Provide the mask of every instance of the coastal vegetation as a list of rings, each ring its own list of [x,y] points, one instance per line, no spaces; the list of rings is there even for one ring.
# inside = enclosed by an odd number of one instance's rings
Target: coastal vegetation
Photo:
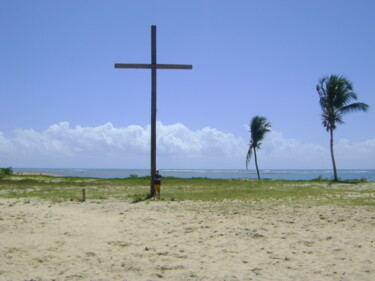
[[[13,169],[10,167],[6,167],[8,168],[0,168],[0,176],[3,175],[12,175],[13,173]]]
[[[272,123],[268,122],[266,117],[258,116],[254,116],[256,117],[253,117],[250,123],[250,132],[251,134],[249,148],[246,159],[246,168],[248,168],[248,166],[253,154],[254,154],[255,165],[256,167],[258,179],[260,179],[260,175],[258,166],[256,150],[261,148],[261,145],[265,135],[268,132],[270,132],[271,124]]]
[[[357,96],[353,89],[352,83],[342,76],[332,75],[322,78],[319,82],[316,88],[319,95],[319,100],[322,111],[321,118],[322,116],[322,124],[330,134],[330,149],[334,176],[334,180],[338,182],[338,178],[334,153],[334,145],[333,132],[336,128],[338,124],[344,124],[343,116],[348,113],[355,111],[367,111],[369,106],[367,104],[360,102],[350,103],[354,100],[357,100]]]
[[[354,181],[334,182],[322,179],[310,181],[258,180],[236,179],[178,178],[164,177],[161,195],[161,201],[182,201],[186,200],[208,202],[219,202],[227,200],[252,203],[257,202],[275,204],[306,204],[319,205],[323,204],[358,205],[368,205],[375,206],[375,183],[364,182],[359,180]],[[0,179],[0,198],[15,198],[27,203],[29,199],[34,198],[56,202],[73,201],[78,202],[82,201],[82,191],[85,190],[86,201],[98,202],[111,199],[132,202],[144,201],[149,192],[149,177],[133,177],[118,179],[102,179],[21,175],[5,176]]]

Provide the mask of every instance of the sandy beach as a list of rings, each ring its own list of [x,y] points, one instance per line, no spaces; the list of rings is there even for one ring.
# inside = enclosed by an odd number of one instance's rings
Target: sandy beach
[[[373,207],[357,207],[315,206],[291,204],[287,206],[260,202],[256,203],[235,201],[226,201],[221,203],[156,201],[134,203],[118,200],[55,203],[34,199],[0,199],[0,280],[375,280],[375,213]]]

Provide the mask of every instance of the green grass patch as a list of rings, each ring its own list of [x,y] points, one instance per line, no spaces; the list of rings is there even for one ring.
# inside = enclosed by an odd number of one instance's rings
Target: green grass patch
[[[228,200],[253,201],[257,202],[268,201],[277,204],[290,204],[307,202],[311,204],[329,204],[375,206],[375,183],[349,181],[336,183],[321,179],[310,181],[259,180],[191,178],[187,179],[168,177],[164,177],[162,184],[162,200],[173,201],[181,201],[185,200],[218,202]],[[118,179],[106,179],[84,178],[41,176],[8,176],[0,178],[0,197],[7,198],[37,198],[55,201],[71,200],[76,201],[82,200],[82,189],[86,189],[86,200],[99,200],[112,199],[127,200],[136,202],[145,199],[150,192],[150,177],[133,177]]]

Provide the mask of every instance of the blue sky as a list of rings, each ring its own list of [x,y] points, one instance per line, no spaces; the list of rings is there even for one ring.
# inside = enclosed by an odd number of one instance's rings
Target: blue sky
[[[345,123],[335,131],[336,158],[338,168],[375,168],[375,112],[373,108],[375,101],[375,2],[371,0],[261,1],[171,1],[98,1],[92,0],[42,1],[0,0],[1,43],[0,48],[0,93],[3,107],[0,112],[0,166],[26,167],[97,168],[149,168],[150,70],[113,69],[114,63],[150,63],[150,25],[157,25],[158,63],[193,64],[193,70],[158,70],[158,168],[244,168],[249,139],[248,124],[254,115],[266,116],[272,125],[272,132],[266,136],[259,157],[260,168],[331,168],[329,149],[329,136],[321,124],[318,95],[315,89],[319,79],[329,74],[340,74],[352,81],[360,100],[370,105],[370,111],[349,114],[345,118]]]

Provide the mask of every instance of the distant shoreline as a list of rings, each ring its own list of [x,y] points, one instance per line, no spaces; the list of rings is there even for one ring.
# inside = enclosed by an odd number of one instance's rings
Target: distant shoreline
[[[15,174],[32,175],[44,175],[62,177],[80,177],[103,178],[126,178],[132,176],[142,177],[149,176],[149,169],[82,169],[34,168],[13,168]],[[166,177],[187,178],[193,178],[195,177],[217,179],[256,179],[256,170],[234,169],[164,169],[160,168],[162,175]],[[265,169],[260,171],[262,179],[287,180],[312,180],[316,179],[327,180],[332,180],[332,170],[328,169]],[[337,171],[341,180],[357,179],[371,182],[375,182],[375,169],[342,169]]]

